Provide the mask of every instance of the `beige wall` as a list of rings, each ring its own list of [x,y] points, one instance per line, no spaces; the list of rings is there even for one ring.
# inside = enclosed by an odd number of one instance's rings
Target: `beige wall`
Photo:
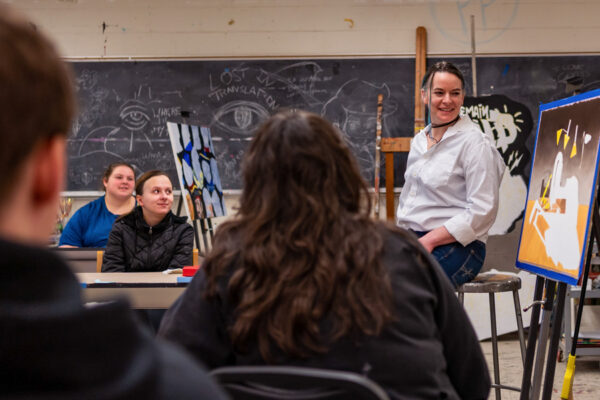
[[[423,25],[428,31],[428,50],[430,54],[470,54],[470,14],[475,17],[477,51],[482,54],[510,53],[515,54],[570,52],[599,52],[598,46],[593,38],[600,37],[600,2],[596,0],[485,0],[194,0],[13,0],[8,2],[23,10],[58,42],[64,55],[70,57],[239,57],[351,55],[413,55],[415,50],[415,27]]]

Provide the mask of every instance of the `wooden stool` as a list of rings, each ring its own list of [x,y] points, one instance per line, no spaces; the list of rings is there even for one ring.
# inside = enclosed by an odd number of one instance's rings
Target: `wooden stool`
[[[494,384],[491,386],[495,388],[496,399],[501,399],[501,389],[507,389],[517,391],[521,389],[514,387],[500,384],[499,364],[497,336],[495,301],[495,293],[506,292],[512,291],[513,295],[516,319],[521,351],[522,361],[525,362],[525,355],[526,349],[522,318],[521,309],[518,291],[521,287],[521,281],[519,277],[513,275],[489,272],[478,274],[473,281],[464,284],[457,289],[459,302],[464,306],[464,293],[489,293],[489,298],[491,325],[491,331],[494,373]]]

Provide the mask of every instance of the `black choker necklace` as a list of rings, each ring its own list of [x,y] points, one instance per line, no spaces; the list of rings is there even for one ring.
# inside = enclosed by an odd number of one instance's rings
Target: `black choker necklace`
[[[447,126],[456,122],[460,117],[460,115],[457,115],[454,119],[446,123],[440,124],[433,124],[432,122],[431,127],[434,128],[438,128],[442,127]]]

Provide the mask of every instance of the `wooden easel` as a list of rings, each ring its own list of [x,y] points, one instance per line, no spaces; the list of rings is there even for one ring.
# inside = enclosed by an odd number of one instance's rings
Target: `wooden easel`
[[[407,152],[410,150],[411,137],[397,137],[395,138],[381,138],[381,150],[385,155],[386,181],[386,217],[388,221],[392,221],[394,218],[394,160],[394,153]]]
[[[214,232],[211,218],[198,218],[199,213],[198,212],[195,204],[192,200],[191,204],[193,216],[192,221],[192,225],[194,229],[194,233],[196,246],[199,250],[199,255],[205,256],[208,252],[214,243]],[[177,210],[177,215],[181,215],[181,211],[185,194],[185,190],[182,188]],[[204,249],[200,249],[201,243],[204,243]],[[200,240],[200,236],[202,236],[202,242]]]
[[[546,364],[542,395],[542,400],[550,400],[552,394],[558,349],[566,294],[567,284],[563,282],[558,283],[551,279],[537,276],[532,307],[531,320],[528,337],[526,355],[521,388],[520,400],[538,400],[542,388],[541,383],[545,360]],[[593,236],[600,244],[600,221],[598,200],[597,196],[592,213],[592,229],[587,245],[587,250],[582,283],[581,296],[578,307],[577,318],[573,340],[574,345],[570,352],[574,357],[587,283],[593,250]],[[541,324],[539,320],[541,307],[543,310]],[[548,354],[546,359],[546,346],[548,350]],[[539,335],[539,343],[535,345]],[[533,372],[533,381],[530,379]],[[548,338],[550,339],[548,347]]]

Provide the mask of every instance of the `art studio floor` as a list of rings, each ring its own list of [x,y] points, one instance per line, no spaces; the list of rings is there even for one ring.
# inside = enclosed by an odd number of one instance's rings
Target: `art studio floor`
[[[577,358],[574,383],[573,388],[573,400],[596,400],[600,399],[600,357],[582,356]],[[520,387],[522,378],[523,367],[521,359],[519,343],[516,334],[508,334],[500,337],[498,345],[500,357],[500,379],[502,383],[512,386]],[[565,369],[566,367],[566,362],[557,362],[553,388],[552,399],[560,399]],[[484,340],[481,344],[488,363],[488,367],[493,380],[493,372],[492,349],[491,340]],[[520,393],[508,390],[502,390],[501,395],[503,400],[515,400],[519,399]],[[492,400],[496,398],[494,388],[490,393],[489,399]]]

